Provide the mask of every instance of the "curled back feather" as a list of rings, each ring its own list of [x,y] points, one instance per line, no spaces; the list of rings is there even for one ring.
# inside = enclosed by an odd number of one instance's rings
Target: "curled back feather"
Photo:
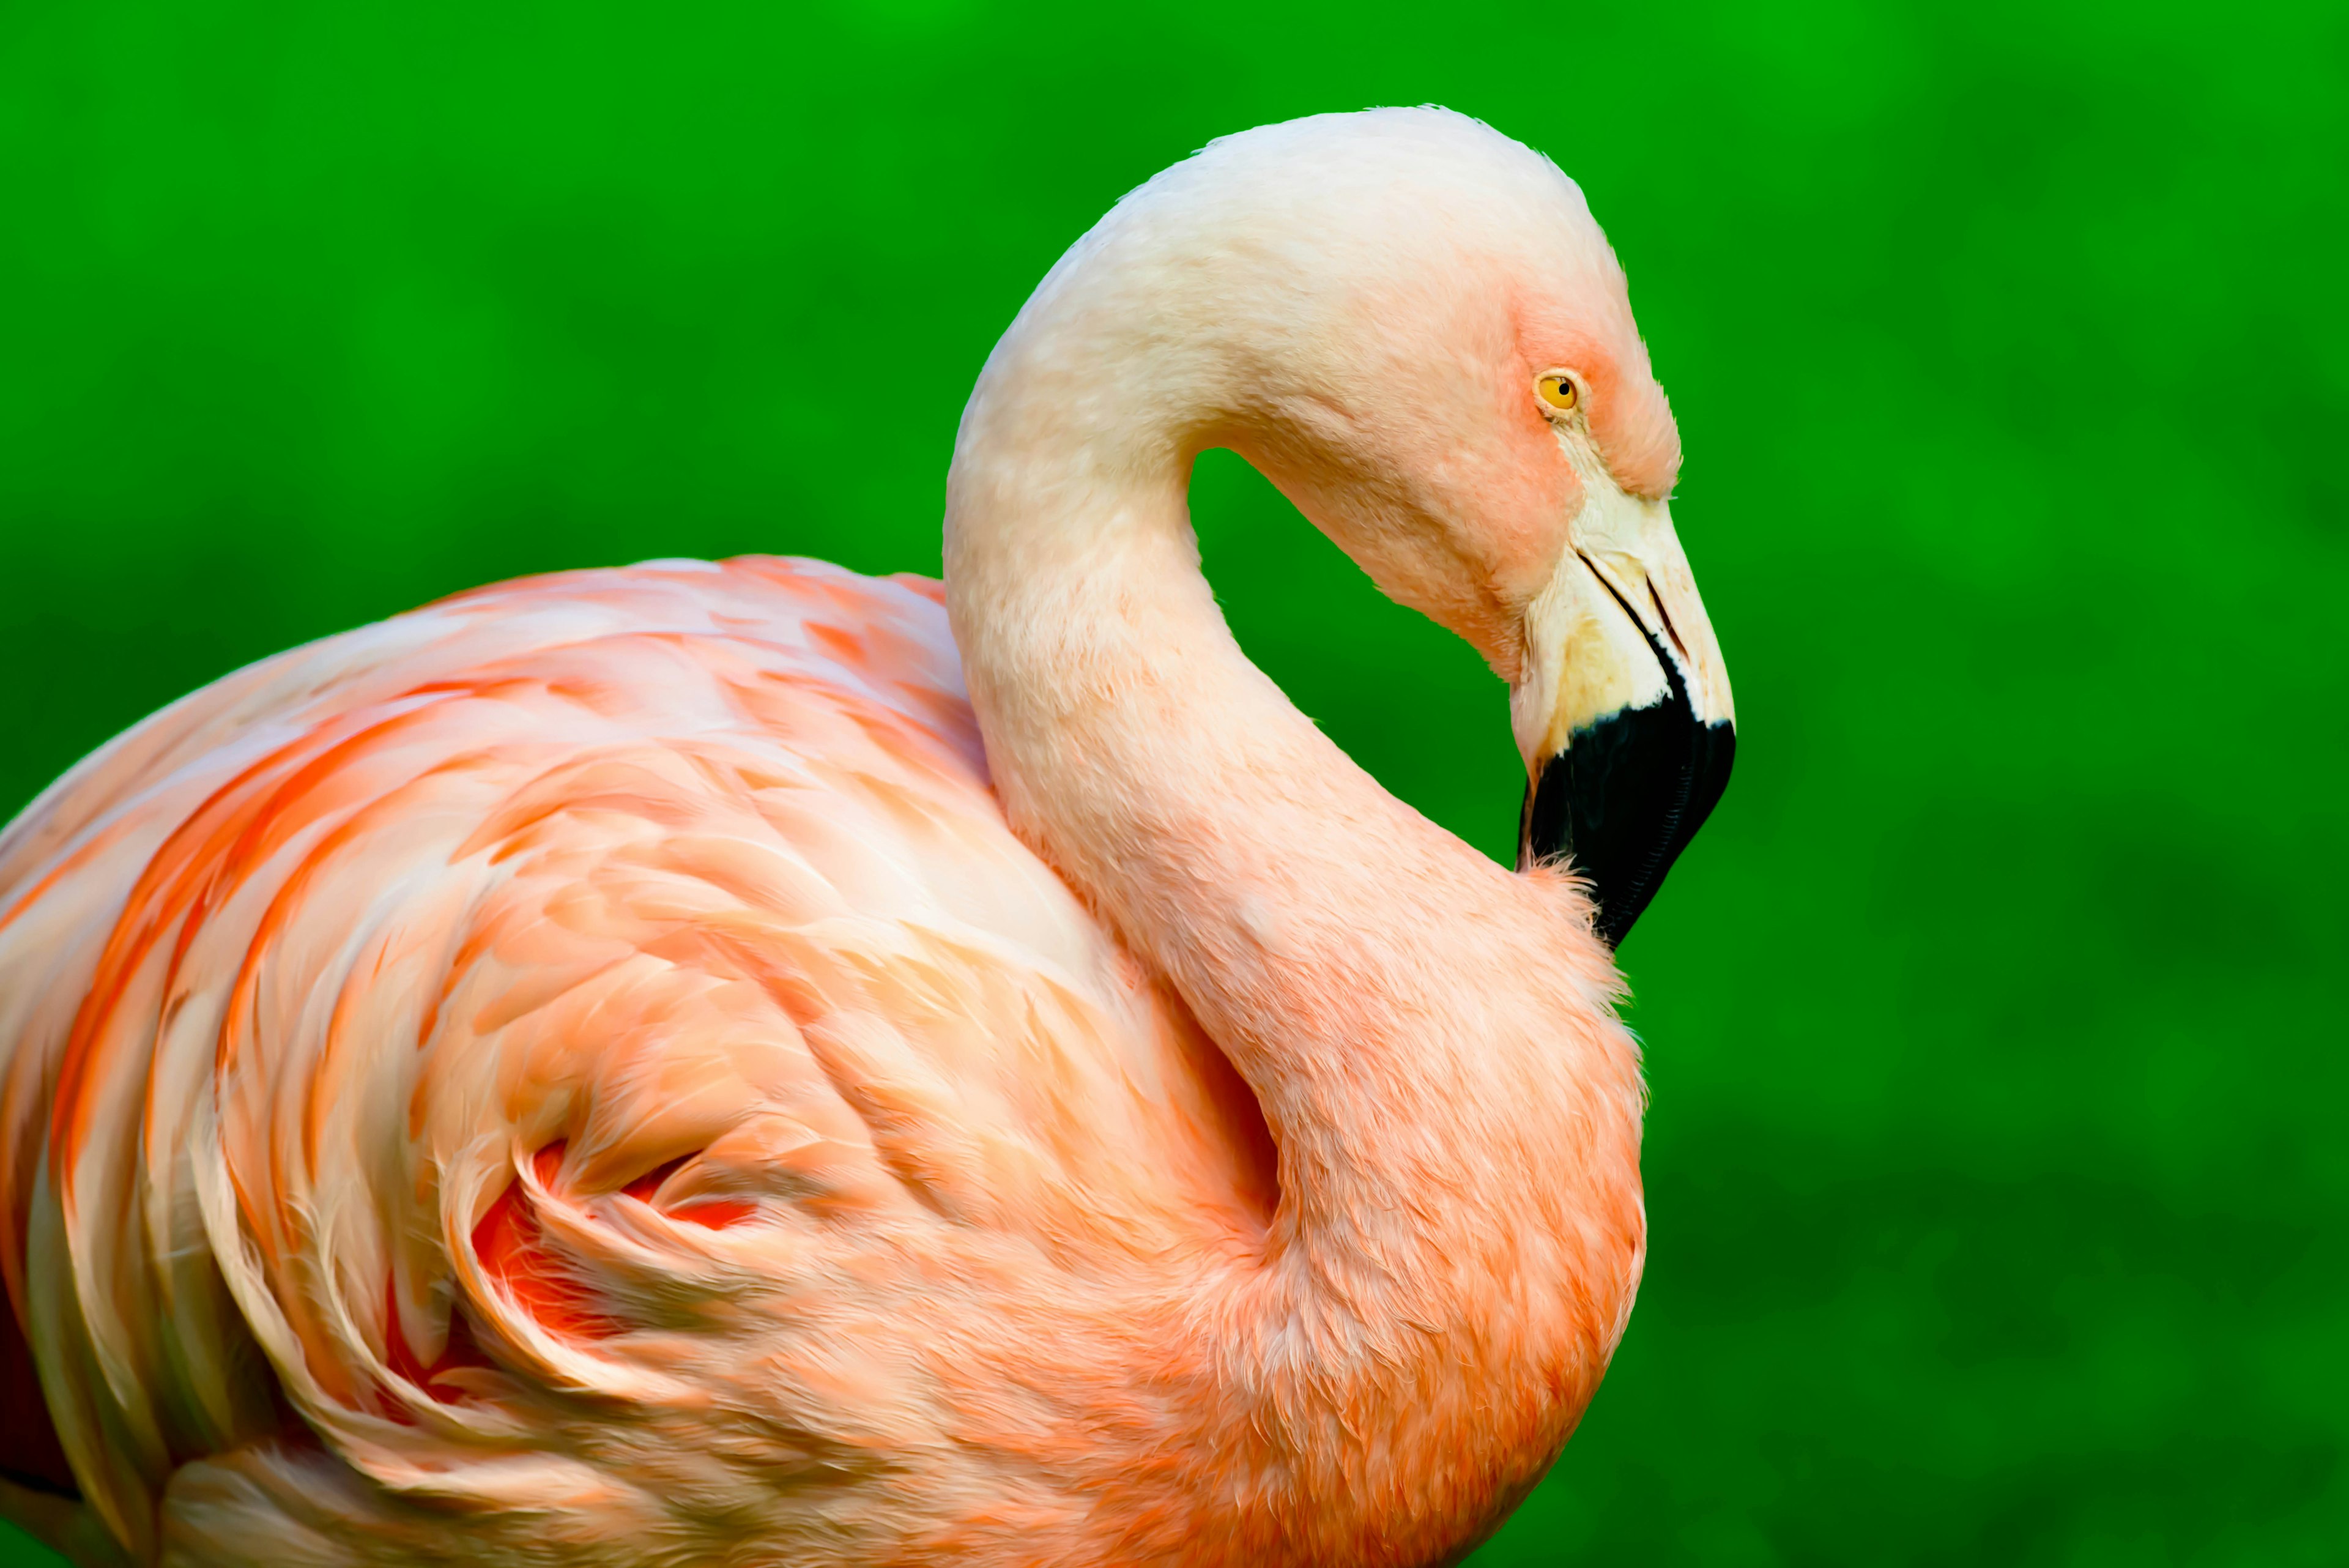
[[[969,1438],[1059,1470],[1071,1389],[1131,1389],[1133,1365],[1165,1365],[1164,1411],[1106,1394],[1096,1417],[1148,1446],[1195,1373],[1180,1346],[1133,1345],[1132,1294],[1171,1257],[1237,1255],[1257,1243],[1272,1199],[1260,1125],[1218,1054],[1002,823],[933,586],[761,560],[570,575],[475,593],[257,665],[162,713],[59,784],[0,840],[0,1259],[39,1359],[63,1446],[97,1516],[139,1558],[178,1542],[228,1561],[385,1561],[426,1543],[434,1511],[468,1514],[491,1561],[597,1560],[757,1531],[843,1543],[889,1526],[898,1489],[967,1498],[974,1520],[1018,1503],[1019,1479],[978,1472]],[[986,1364],[1004,1299],[1029,1303],[1029,1409]]]

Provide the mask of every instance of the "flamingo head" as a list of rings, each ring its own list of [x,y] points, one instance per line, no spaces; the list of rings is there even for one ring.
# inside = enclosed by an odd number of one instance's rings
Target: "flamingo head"
[[[1577,185],[1545,157],[1461,114],[1424,108],[1318,116],[1229,136],[1137,189],[1070,252],[1023,312],[980,384],[1007,373],[1062,383],[1046,407],[1088,462],[1133,469],[1226,445],[1258,467],[1389,595],[1463,636],[1511,685],[1512,724],[1526,768],[1520,864],[1568,857],[1594,892],[1598,934],[1619,943],[1724,788],[1733,751],[1733,709],[1723,661],[1669,511],[1680,460],[1679,432],[1634,322],[1622,271]]]

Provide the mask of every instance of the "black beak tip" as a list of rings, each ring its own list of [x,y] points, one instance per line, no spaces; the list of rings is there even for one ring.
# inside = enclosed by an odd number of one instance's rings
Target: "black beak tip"
[[[1619,946],[1724,791],[1734,759],[1734,726],[1723,721],[1706,724],[1696,720],[1679,681],[1667,695],[1651,706],[1618,711],[1573,733],[1568,748],[1550,758],[1527,793],[1523,817],[1521,860],[1526,866],[1565,855],[1590,885],[1597,909],[1596,929],[1610,949]]]

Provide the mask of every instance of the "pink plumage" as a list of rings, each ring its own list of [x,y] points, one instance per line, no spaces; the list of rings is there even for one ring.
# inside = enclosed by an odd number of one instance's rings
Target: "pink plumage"
[[[1641,568],[1678,449],[1601,240],[1555,170],[1470,121],[1419,111],[1317,120],[1233,140],[1131,197],[1053,275],[988,367],[957,452],[942,585],[770,557],[570,574],[489,587],[257,664],[153,716],[60,780],[0,838],[0,1265],[48,1407],[0,1459],[80,1492],[80,1504],[9,1484],[0,1502],[82,1557],[218,1563],[1432,1562],[1463,1549],[1538,1477],[1588,1399],[1628,1313],[1640,1258],[1637,1065],[1582,891],[1551,867],[1509,875],[1384,794],[1246,664],[1204,590],[1181,505],[1189,452],[1211,433],[1256,455],[1400,598],[1427,606],[1560,712],[1598,689],[1540,663],[1579,573],[1566,531],[1616,507],[1592,573],[1650,570],[1702,704],[1727,692],[1676,545]],[[1462,175],[1491,183],[1494,232],[1576,261],[1551,294],[1500,301],[1471,370],[1513,387],[1570,354],[1608,418],[1553,423],[1533,405],[1420,389],[1415,442],[1375,460],[1406,477],[1483,444],[1484,469],[1446,468],[1420,526],[1476,529],[1484,556],[1415,555],[1361,532],[1361,418],[1315,432],[1245,413],[1166,439],[1179,463],[1113,462],[1071,376],[1140,378],[1169,408],[1222,406],[1168,335],[1081,292],[1147,270],[1117,257],[1220,166],[1232,191],[1305,161],[1351,160],[1457,204]],[[1402,245],[1388,274],[1436,263]]]

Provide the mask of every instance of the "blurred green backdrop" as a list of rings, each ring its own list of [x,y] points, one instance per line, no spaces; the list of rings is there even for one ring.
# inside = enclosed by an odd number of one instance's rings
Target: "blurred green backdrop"
[[[724,7],[78,4],[0,8],[0,812],[150,708],[256,656],[485,579],[556,566],[765,549],[930,571],[957,392],[1050,260],[1122,192],[1219,132],[1320,109],[1440,100],[1545,149],[1582,182],[1619,251],[1690,453],[1677,512],[1738,683],[1740,771],[1723,808],[1624,952],[1650,1051],[1651,1264],[1627,1344],[1580,1436],[1480,1563],[2330,1564],[2349,1562],[2349,1158],[2342,1026],[2349,317],[2344,310],[2349,11],[2128,5],[1443,6],[1232,4],[991,8],[949,0]],[[1465,651],[1375,592],[1227,454],[1203,462],[1195,495],[1210,569],[1245,644],[1330,731],[1398,792],[1496,855],[1508,852],[1519,786],[1500,689]]]

